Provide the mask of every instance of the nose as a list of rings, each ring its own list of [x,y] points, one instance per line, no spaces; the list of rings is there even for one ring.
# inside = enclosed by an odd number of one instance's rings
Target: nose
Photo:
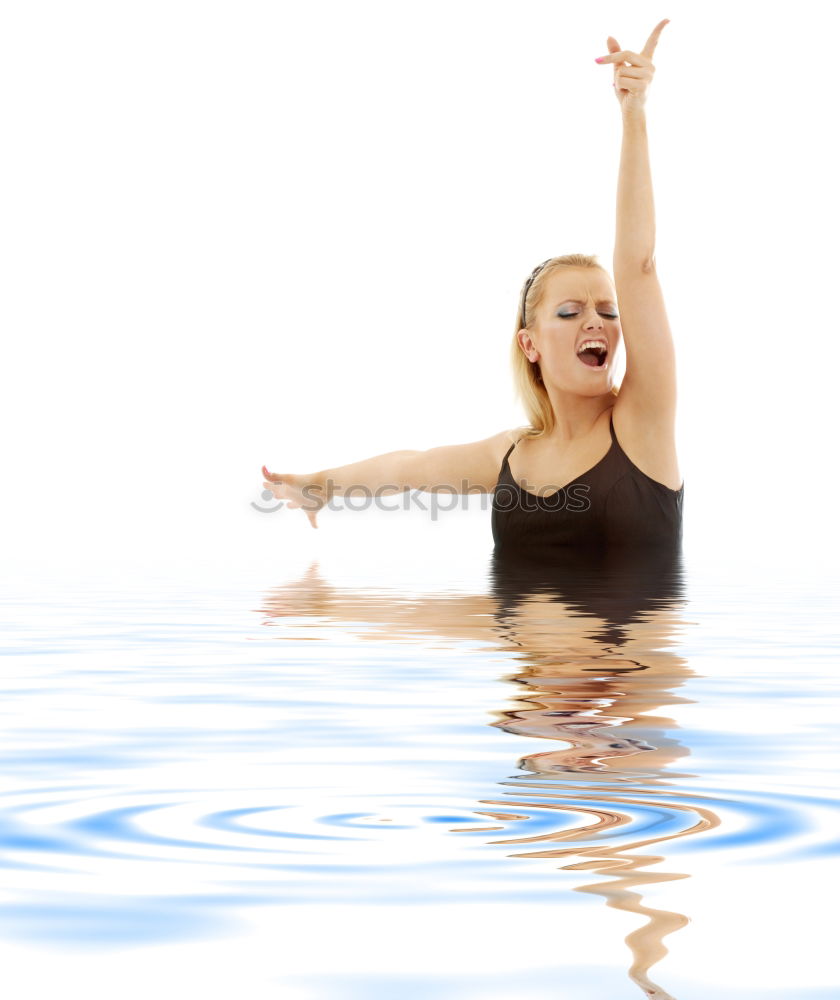
[[[599,329],[603,329],[603,321],[597,311],[593,309],[587,317],[584,326],[586,330]]]

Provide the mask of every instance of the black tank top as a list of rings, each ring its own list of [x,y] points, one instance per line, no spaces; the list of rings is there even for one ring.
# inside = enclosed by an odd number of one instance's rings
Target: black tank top
[[[512,477],[508,461],[515,444],[505,454],[493,498],[491,521],[495,556],[534,559],[561,562],[581,553],[605,553],[618,550],[680,549],[682,537],[682,513],[684,484],[676,491],[647,476],[630,460],[617,441],[610,412],[611,447],[596,465],[553,494],[541,497],[522,489]]]

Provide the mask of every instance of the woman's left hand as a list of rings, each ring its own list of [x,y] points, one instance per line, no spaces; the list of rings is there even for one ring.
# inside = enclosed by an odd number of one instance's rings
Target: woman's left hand
[[[661,33],[669,19],[664,19],[654,28],[641,53],[622,50],[614,37],[608,36],[607,45],[610,54],[595,60],[602,64],[612,63],[614,67],[614,84],[616,96],[621,106],[622,114],[640,111],[644,108],[647,92],[655,72],[652,57]]]

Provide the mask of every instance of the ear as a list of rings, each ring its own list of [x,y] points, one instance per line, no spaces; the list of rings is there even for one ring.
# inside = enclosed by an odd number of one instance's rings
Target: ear
[[[537,360],[538,356],[536,346],[531,336],[531,332],[525,328],[521,328],[517,335],[518,343],[525,354],[531,361],[531,355],[534,355],[533,360]]]

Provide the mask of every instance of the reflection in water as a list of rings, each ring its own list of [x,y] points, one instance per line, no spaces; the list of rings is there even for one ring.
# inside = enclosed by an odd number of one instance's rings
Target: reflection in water
[[[686,876],[645,870],[664,859],[660,854],[638,853],[655,845],[719,825],[714,813],[681,796],[678,803],[664,791],[663,768],[690,752],[668,733],[676,727],[671,719],[650,714],[664,706],[686,701],[673,693],[689,674],[686,661],[671,651],[683,599],[683,575],[680,554],[659,551],[643,558],[638,555],[576,562],[561,569],[530,566],[495,560],[492,567],[493,591],[505,640],[521,648],[522,669],[510,679],[524,686],[518,710],[499,713],[498,727],[514,733],[564,741],[568,746],[555,751],[525,756],[519,765],[539,779],[503,783],[539,790],[540,797],[558,799],[551,807],[592,818],[578,827],[504,843],[541,844],[541,849],[514,856],[563,858],[565,869],[615,876],[610,882],[579,886],[579,891],[603,895],[610,906],[646,916],[647,923],[626,938],[634,958],[629,974],[647,995],[664,998],[669,995],[649,980],[648,970],[667,953],[662,938],[689,922],[683,915],[644,906],[638,887]],[[524,801],[515,804],[524,809],[533,803]],[[638,836],[655,829],[655,836]]]
[[[491,562],[489,594],[434,596],[420,600],[329,587],[312,566],[301,581],[275,589],[268,595],[266,611],[273,617],[314,616],[358,623],[367,636],[430,635],[457,640],[476,639],[513,654],[520,668],[505,679],[521,686],[514,709],[496,712],[496,727],[518,735],[559,741],[559,749],[526,755],[518,763],[523,775],[499,783],[517,789],[480,804],[488,808],[476,813],[497,823],[469,830],[503,830],[515,823],[521,835],[490,842],[530,847],[511,858],[560,858],[564,870],[598,873],[609,880],[579,886],[577,891],[602,895],[610,906],[644,916],[646,923],[626,938],[633,957],[630,975],[646,995],[664,999],[670,995],[649,980],[648,970],[667,953],[662,939],[688,922],[684,915],[647,907],[639,890],[642,886],[687,877],[681,873],[653,872],[650,867],[663,861],[662,844],[718,826],[718,817],[696,796],[669,790],[667,778],[692,776],[664,769],[690,752],[672,735],[676,723],[655,711],[687,700],[673,693],[691,675],[685,660],[673,652],[684,598],[681,556],[662,552],[643,558],[633,556],[579,560],[562,568],[525,565],[495,557]]]

